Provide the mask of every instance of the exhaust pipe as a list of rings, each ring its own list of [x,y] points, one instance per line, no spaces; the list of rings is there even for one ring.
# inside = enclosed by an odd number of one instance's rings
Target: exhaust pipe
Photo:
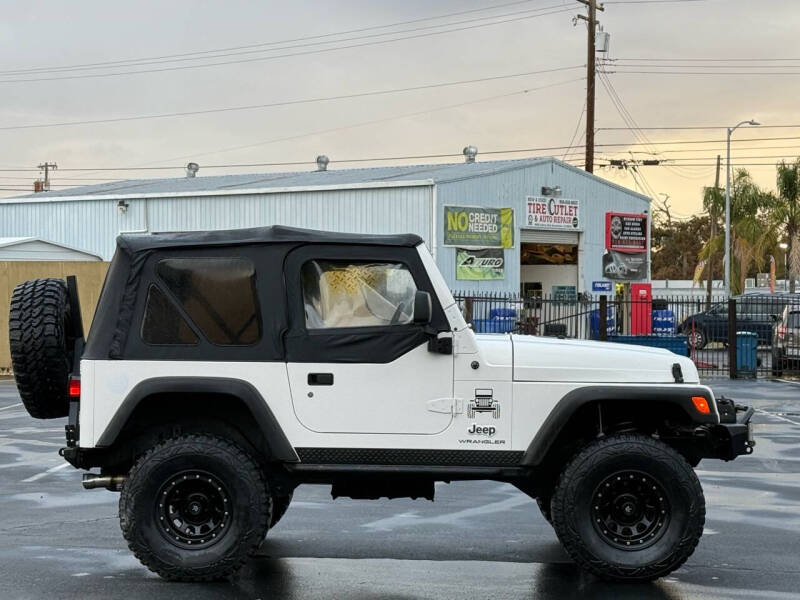
[[[104,488],[113,491],[119,491],[121,488],[125,480],[125,476],[119,475],[99,475],[91,473],[83,474],[82,484],[85,489],[91,489]]]

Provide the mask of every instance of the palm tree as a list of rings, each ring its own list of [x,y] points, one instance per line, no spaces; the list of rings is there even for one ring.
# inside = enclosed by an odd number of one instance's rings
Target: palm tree
[[[734,174],[731,199],[731,295],[742,294],[745,287],[745,280],[751,268],[761,269],[767,261],[766,252],[776,244],[776,230],[768,225],[768,210],[774,206],[775,200],[773,195],[760,189],[753,181],[749,173],[744,169],[740,169]],[[724,200],[718,190],[707,188],[704,192],[704,207],[715,215],[724,215]],[[718,235],[708,240],[699,255],[700,259],[707,261],[719,253],[724,253],[724,229]]]
[[[789,290],[795,293],[795,277],[800,271],[800,157],[793,164],[782,161],[777,165],[777,189],[778,195],[770,211],[770,222],[786,236],[788,244],[787,255],[788,274],[786,276],[789,282]]]

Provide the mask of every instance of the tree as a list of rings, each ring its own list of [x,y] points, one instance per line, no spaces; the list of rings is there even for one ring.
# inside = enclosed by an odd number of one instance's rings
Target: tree
[[[782,161],[776,166],[777,174],[777,197],[770,208],[770,217],[771,225],[778,228],[778,233],[785,235],[788,245],[788,271],[789,291],[795,292],[795,277],[800,271],[800,157],[793,164]]]
[[[773,248],[777,242],[775,228],[770,226],[772,208],[775,204],[775,196],[760,189],[753,181],[749,173],[744,169],[738,169],[734,175],[731,191],[731,294],[740,294],[744,292],[746,278],[751,272],[761,270],[768,259],[767,251]],[[719,234],[705,243],[699,255],[700,260],[707,260],[716,255],[724,255],[724,227]],[[724,215],[724,199],[721,207],[716,206],[720,201],[720,194],[708,189],[704,193],[704,205],[707,210],[714,208],[714,214]]]
[[[681,221],[673,219],[665,220],[658,219],[653,228],[651,273],[653,279],[687,280],[693,278],[697,262],[697,257],[707,240],[709,219],[705,216],[696,216],[686,220]]]

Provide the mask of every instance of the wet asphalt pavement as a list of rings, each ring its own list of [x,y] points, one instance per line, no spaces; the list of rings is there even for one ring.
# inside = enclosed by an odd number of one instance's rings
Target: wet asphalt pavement
[[[698,467],[709,505],[705,535],[687,564],[667,579],[648,585],[611,585],[584,574],[573,565],[533,502],[511,486],[492,482],[469,482],[437,485],[435,502],[405,500],[379,501],[331,500],[327,486],[302,486],[286,516],[270,534],[260,553],[232,582],[215,584],[167,584],[138,564],[126,547],[117,522],[117,494],[103,490],[84,491],[80,484],[81,473],[68,466],[56,453],[63,444],[62,421],[35,421],[24,412],[12,382],[0,381],[0,596],[4,600],[51,598],[207,599],[250,598],[392,598],[629,598],[634,599],[727,598],[800,598],[800,383],[710,381],[715,391],[756,407],[756,454],[728,463],[707,460]]]

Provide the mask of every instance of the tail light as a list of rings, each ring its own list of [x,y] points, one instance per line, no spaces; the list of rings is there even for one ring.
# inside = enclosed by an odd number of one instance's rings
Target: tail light
[[[79,400],[81,393],[81,380],[79,376],[70,376],[68,383],[68,397],[72,400]]]
[[[777,329],[777,336],[782,339],[785,339],[787,332],[787,328],[785,325],[781,324]]]

